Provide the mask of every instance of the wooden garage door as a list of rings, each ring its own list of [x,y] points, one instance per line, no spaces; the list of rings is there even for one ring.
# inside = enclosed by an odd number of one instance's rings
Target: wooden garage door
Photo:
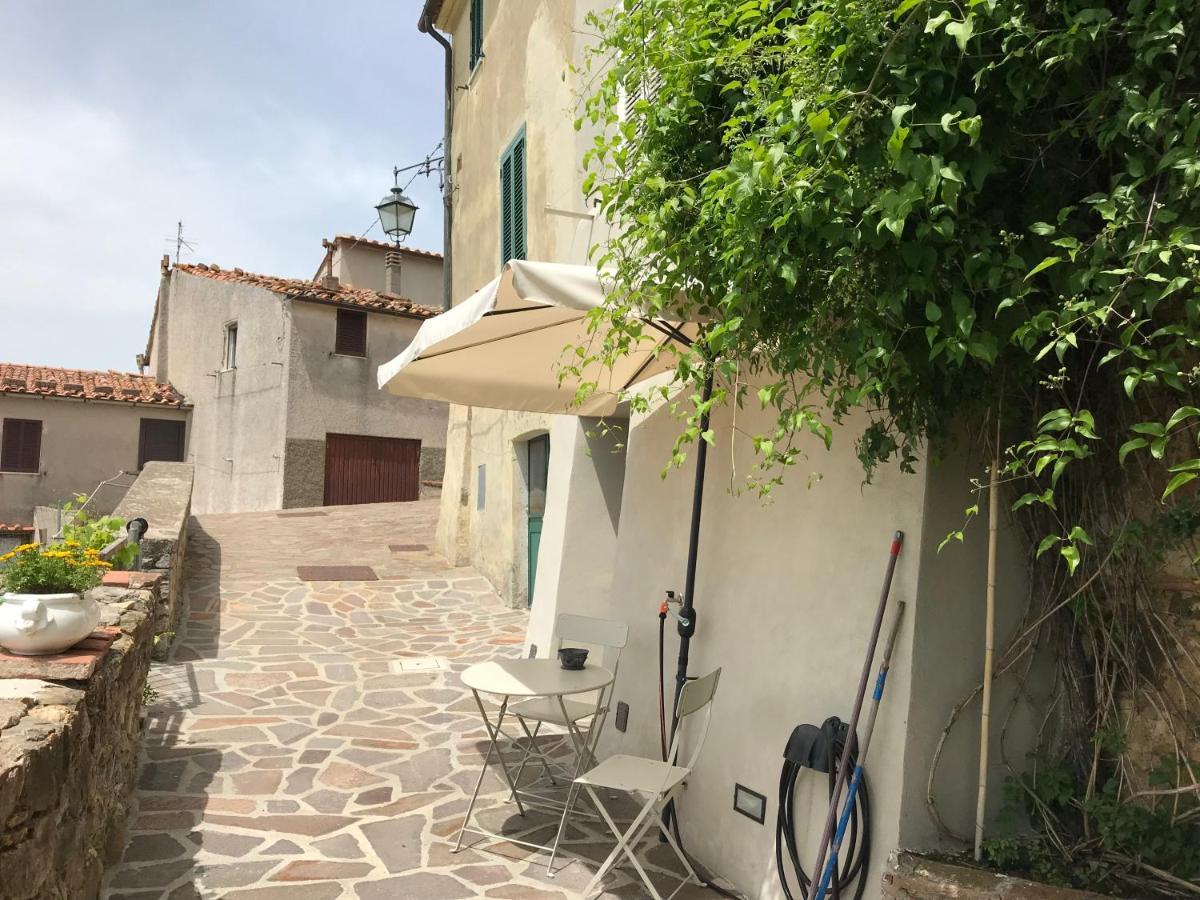
[[[324,497],[324,505],[336,505],[418,500],[419,494],[420,440],[338,434],[327,434]]]

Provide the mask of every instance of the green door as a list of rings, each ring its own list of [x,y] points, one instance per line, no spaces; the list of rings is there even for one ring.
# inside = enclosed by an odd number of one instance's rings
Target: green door
[[[528,593],[527,604],[531,607],[533,599],[543,518],[545,510],[550,444],[548,435],[543,435],[527,441],[528,465],[528,500],[527,504],[528,538]]]

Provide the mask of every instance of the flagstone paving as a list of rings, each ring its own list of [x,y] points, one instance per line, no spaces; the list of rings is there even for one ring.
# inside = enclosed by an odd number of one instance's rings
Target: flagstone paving
[[[415,503],[329,508],[313,515],[244,514],[200,516],[190,525],[185,580],[189,611],[169,662],[155,667],[136,799],[125,857],[107,873],[105,895],[110,900],[225,898],[232,900],[409,900],[481,897],[503,900],[556,900],[577,895],[613,844],[587,823],[568,829],[564,849],[579,859],[549,879],[544,856],[509,843],[451,851],[486,745],[486,732],[457,675],[473,661],[519,654],[528,615],[504,607],[487,582],[468,568],[453,568],[433,552],[436,502]],[[536,811],[517,817],[497,779],[487,776],[481,822],[511,837],[543,841],[552,835],[557,821]],[[297,566],[370,566],[377,581],[300,581]],[[665,845],[649,846],[652,875],[668,893],[677,883]],[[646,896],[630,873],[616,872],[607,879],[605,899]],[[403,672],[398,663],[433,658],[445,668]],[[690,886],[678,898],[716,896]]]

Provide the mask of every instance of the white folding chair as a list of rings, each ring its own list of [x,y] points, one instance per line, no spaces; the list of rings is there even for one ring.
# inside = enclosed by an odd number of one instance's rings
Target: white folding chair
[[[669,804],[693,769],[706,739],[712,715],[712,701],[722,673],[719,669],[687,683],[680,694],[676,731],[668,756],[668,761],[624,755],[615,755],[577,778],[572,787],[559,829],[560,840],[570,810],[576,786],[582,786],[617,839],[617,845],[602,864],[581,895],[586,899],[598,888],[602,879],[615,865],[622,852],[630,860],[653,898],[663,900],[636,855],[636,849],[648,829],[660,821],[663,809]],[[623,834],[602,803],[596,788],[622,791],[647,797],[646,802]],[[688,719],[702,710],[704,715],[689,758],[685,765],[677,765],[681,739],[685,730],[694,730]],[[665,900],[672,897],[689,882],[702,884],[670,830],[664,828],[666,838],[688,875]]]
[[[515,777],[513,793],[519,788],[521,777],[531,757],[537,757],[546,776],[555,784],[554,769],[562,770],[569,782],[586,767],[595,764],[595,748],[607,717],[621,652],[627,642],[629,629],[626,623],[591,617],[564,613],[558,615],[550,656],[554,657],[562,646],[584,647],[589,650],[589,660],[609,667],[614,676],[614,682],[599,692],[595,701],[563,698],[534,698],[509,705],[509,713],[515,715],[526,737],[524,752]],[[585,738],[585,754],[576,756],[573,766],[568,769],[552,761],[551,755],[564,745],[573,747],[570,731],[572,727]],[[553,725],[566,729],[548,748],[537,747],[537,740],[543,725]]]

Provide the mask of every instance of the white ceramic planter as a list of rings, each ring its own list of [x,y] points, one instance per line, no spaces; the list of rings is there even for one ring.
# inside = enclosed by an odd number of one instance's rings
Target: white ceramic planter
[[[46,655],[62,652],[88,636],[99,625],[100,609],[95,600],[74,593],[37,595],[5,593],[0,600],[0,647],[19,655]]]

